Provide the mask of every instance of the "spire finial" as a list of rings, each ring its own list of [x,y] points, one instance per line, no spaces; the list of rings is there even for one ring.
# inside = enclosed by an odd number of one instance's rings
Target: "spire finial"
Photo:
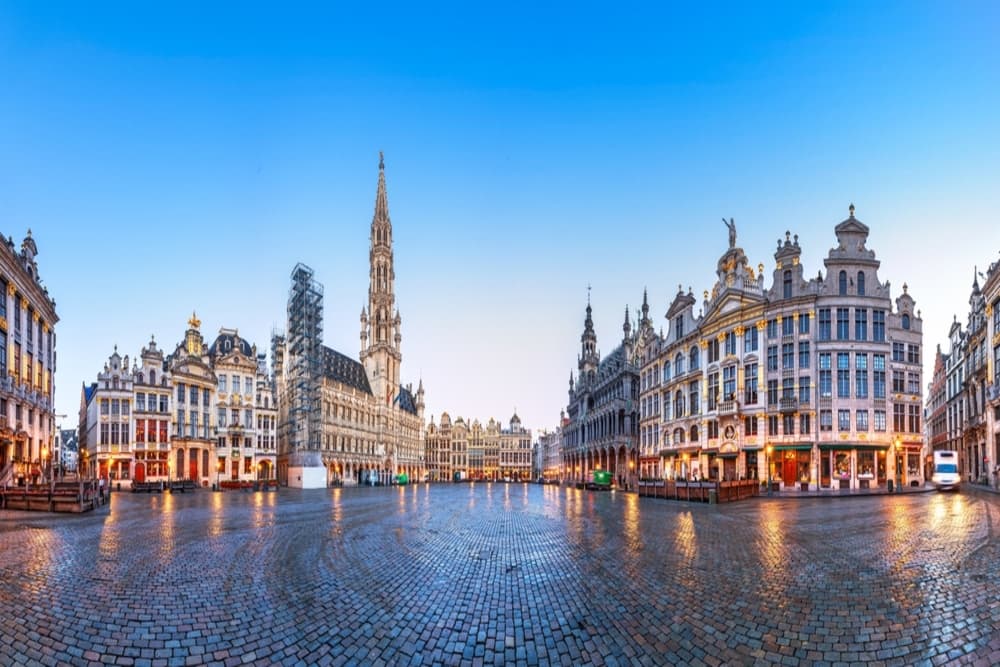
[[[587,302],[589,307],[591,303],[591,285],[589,282],[587,286],[588,296],[588,300]]]
[[[855,208],[854,204],[852,202],[849,206],[849,210],[850,218],[854,218]]]
[[[384,156],[382,151],[380,149],[379,154],[379,168],[380,170],[384,170]]]
[[[194,329],[199,329],[201,322],[197,317],[195,311],[192,311],[192,317],[188,321],[189,326]]]

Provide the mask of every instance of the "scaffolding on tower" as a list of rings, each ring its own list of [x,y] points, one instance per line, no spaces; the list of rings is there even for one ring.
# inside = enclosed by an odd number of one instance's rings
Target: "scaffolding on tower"
[[[288,372],[290,433],[289,443],[291,451],[320,451],[322,440],[322,405],[321,398],[322,364],[323,286],[315,280],[313,270],[300,262],[294,268],[291,275],[292,283],[289,294],[287,318],[288,331],[286,335]]]

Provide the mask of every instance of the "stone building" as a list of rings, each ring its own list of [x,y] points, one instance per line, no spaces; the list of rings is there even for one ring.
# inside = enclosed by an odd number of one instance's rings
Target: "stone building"
[[[390,483],[398,474],[407,474],[410,479],[421,479],[426,475],[423,421],[424,391],[421,381],[415,392],[411,384],[401,384],[401,316],[395,304],[392,237],[383,162],[380,156],[375,208],[370,232],[368,304],[361,309],[360,362],[322,344],[322,286],[314,280],[312,270],[300,264],[293,272],[293,286],[289,297],[287,333],[275,335],[272,342],[279,413],[277,431],[279,480],[288,485],[309,488],[337,483]]]
[[[121,357],[116,346],[98,376],[90,394],[91,398],[87,414],[87,438],[98,476],[114,483],[123,482],[127,485],[131,483],[134,457],[132,431],[133,380],[128,355]]]
[[[173,414],[172,409],[174,386],[169,374],[165,369],[165,360],[163,352],[152,338],[141,351],[139,364],[132,368],[133,407],[133,422],[132,426],[134,458],[132,477],[137,483],[168,480],[170,468],[171,442]]]
[[[553,431],[543,431],[538,437],[538,460],[536,465],[538,475],[549,481],[561,480],[562,474],[562,457],[561,453],[562,429],[560,425]]]
[[[869,228],[855,218],[852,204],[849,217],[835,227],[837,246],[830,250],[816,278],[806,278],[797,236],[778,241],[770,287],[766,287],[763,263],[754,268],[736,241],[735,223],[729,220],[729,245],[717,263],[715,286],[705,292],[699,313],[692,291],[679,290],[667,312],[669,329],[654,346],[658,352],[644,356],[642,401],[660,410],[659,437],[661,472],[665,477],[714,479],[769,478],[785,489],[861,488],[885,485],[895,476],[896,483],[919,484],[924,480],[921,370],[922,321],[906,288],[893,302],[889,283],[879,279],[880,262],[866,246]]]
[[[561,453],[565,479],[578,484],[589,481],[594,470],[611,472],[615,483],[620,486],[631,484],[635,477],[638,461],[640,352],[643,343],[653,335],[647,301],[644,296],[641,321],[634,334],[626,307],[622,342],[603,359],[597,347],[597,338],[593,326],[592,309],[588,299],[576,379],[571,372],[569,383],[569,403],[566,411],[568,420],[563,429]]]
[[[215,480],[217,471],[216,456],[216,431],[213,414],[216,397],[217,378],[212,367],[212,359],[200,331],[200,321],[194,313],[189,320],[184,339],[166,361],[166,369],[172,379],[175,393],[171,458],[168,462],[168,479],[188,479],[200,484],[207,484]]]
[[[11,238],[0,239],[0,485],[41,478],[51,467],[55,436],[54,391],[53,377],[56,369],[54,324],[58,321],[53,300],[40,280],[36,258],[39,252],[29,229],[18,252]]]
[[[532,454],[531,431],[523,427],[516,413],[511,417],[508,428],[503,428],[501,423],[492,418],[484,425],[477,419],[467,423],[462,417],[457,417],[453,423],[448,412],[443,412],[437,425],[432,418],[426,429],[426,451],[427,473],[429,481],[460,481],[467,480],[500,481],[527,481],[531,479],[533,462]]]

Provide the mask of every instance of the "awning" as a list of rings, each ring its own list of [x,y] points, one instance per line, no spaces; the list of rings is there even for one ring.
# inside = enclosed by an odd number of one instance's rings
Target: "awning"
[[[800,451],[810,451],[813,446],[810,442],[806,444],[791,444],[773,445],[773,451],[787,451],[791,450]]]
[[[728,459],[734,459],[738,457],[738,452],[725,452],[725,453],[718,454],[719,458]]]
[[[885,444],[859,443],[849,442],[840,442],[836,443],[820,443],[819,446],[822,451],[837,450],[844,450],[877,451],[886,450],[889,446]]]

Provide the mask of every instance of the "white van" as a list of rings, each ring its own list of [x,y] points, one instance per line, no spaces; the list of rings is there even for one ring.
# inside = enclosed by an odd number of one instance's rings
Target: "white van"
[[[958,466],[958,452],[951,450],[940,450],[933,453],[934,463],[934,469],[931,481],[938,490],[959,490],[961,479]]]

